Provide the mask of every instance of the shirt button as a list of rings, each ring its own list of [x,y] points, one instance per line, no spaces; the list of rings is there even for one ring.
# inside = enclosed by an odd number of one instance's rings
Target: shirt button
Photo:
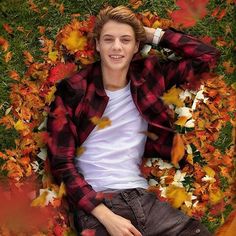
[[[196,229],[196,231],[195,231],[197,234],[200,233],[200,229]]]

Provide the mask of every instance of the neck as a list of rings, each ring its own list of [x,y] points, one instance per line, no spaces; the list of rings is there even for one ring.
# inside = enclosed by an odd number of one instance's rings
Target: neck
[[[104,88],[108,90],[114,91],[122,88],[126,86],[128,82],[127,80],[127,76],[128,68],[124,70],[109,70],[108,68],[104,68],[102,65],[102,70],[103,80]]]

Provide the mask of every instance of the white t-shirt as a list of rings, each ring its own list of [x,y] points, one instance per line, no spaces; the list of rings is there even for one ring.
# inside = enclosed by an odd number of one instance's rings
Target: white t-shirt
[[[133,101],[130,89],[130,82],[127,86],[119,90],[111,91],[106,90],[107,96],[110,98],[108,104],[104,112],[103,117],[108,117],[111,121],[111,126],[98,130],[96,126],[82,145],[85,149],[83,154],[76,158],[76,165],[79,172],[83,174],[86,181],[92,186],[95,191],[110,191],[133,188],[147,188],[148,186],[146,179],[141,174],[140,169],[141,159],[144,152],[144,148],[146,140],[146,135],[140,132],[147,130],[147,123],[140,115]]]

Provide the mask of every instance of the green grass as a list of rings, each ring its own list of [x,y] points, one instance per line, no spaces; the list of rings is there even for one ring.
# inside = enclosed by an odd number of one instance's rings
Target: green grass
[[[65,9],[64,14],[60,13],[57,6],[50,5],[48,0],[33,0],[40,10],[40,13],[35,12],[30,9],[27,0],[0,0],[0,36],[5,37],[10,43],[9,51],[13,52],[13,59],[7,63],[3,62],[5,53],[0,49],[0,117],[4,115],[6,109],[10,106],[11,102],[9,98],[10,84],[13,82],[8,75],[9,71],[16,70],[22,77],[27,69],[24,63],[24,59],[22,55],[25,50],[29,51],[34,57],[35,61],[43,61],[42,56],[42,52],[38,49],[41,47],[39,39],[40,35],[38,31],[38,26],[46,26],[46,31],[45,36],[54,40],[58,32],[62,27],[71,21],[71,14],[80,13],[82,18],[89,14],[96,15],[101,7],[108,4],[115,6],[123,4],[128,5],[129,1],[121,0],[57,0],[59,6],[63,2]],[[234,35],[236,35],[235,8],[233,5],[226,5],[226,0],[210,0],[208,6],[209,13],[210,13],[217,7],[228,10],[226,15],[220,22],[209,14],[201,21],[193,28],[185,30],[186,32],[196,36],[209,36],[213,39],[212,43],[215,44],[218,37],[222,37],[226,42],[235,41]],[[136,12],[148,10],[155,12],[161,17],[168,18],[168,10],[172,10],[177,8],[174,3],[174,0],[147,0]],[[229,84],[236,82],[236,74],[226,74],[221,62],[230,60],[235,63],[236,60],[235,45],[228,47],[218,47],[222,54],[219,65],[217,68],[218,73],[224,75],[225,80]],[[6,131],[3,126],[0,126],[0,151],[7,149],[14,148],[15,144],[14,140],[18,137],[17,132],[12,129]],[[231,138],[232,125],[227,124],[221,131],[219,139],[215,142],[215,146],[220,149],[223,154],[232,141]],[[8,23],[14,30],[13,34],[9,35],[2,27],[3,23]],[[207,225],[212,232],[216,229],[220,222],[214,222],[210,224],[203,219],[203,223]],[[225,36],[225,32],[226,28],[231,28],[232,32]],[[196,155],[194,161],[202,162],[201,157]],[[20,32],[16,27],[24,27],[25,32]],[[186,179],[186,184],[191,184],[192,178]],[[222,183],[226,180],[221,179]],[[225,183],[226,188],[228,183]],[[225,215],[229,214],[226,211]]]

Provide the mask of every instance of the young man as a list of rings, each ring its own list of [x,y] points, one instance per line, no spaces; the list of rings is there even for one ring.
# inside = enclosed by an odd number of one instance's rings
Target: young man
[[[96,48],[102,60],[87,67],[70,78],[63,80],[58,86],[57,93],[48,118],[48,130],[53,141],[49,146],[49,155],[52,173],[58,181],[63,181],[66,186],[68,201],[76,212],[75,223],[79,232],[87,228],[96,229],[96,235],[102,236],[109,235],[119,236],[128,235],[143,236],[170,235],[202,235],[206,236],[211,234],[197,221],[190,218],[167,204],[157,200],[155,194],[147,192],[148,185],[146,180],[141,174],[139,167],[142,157],[157,157],[169,159],[173,136],[173,131],[170,126],[167,110],[160,99],[161,94],[175,84],[189,83],[203,72],[209,71],[211,65],[215,64],[218,54],[216,49],[190,36],[171,29],[166,30],[145,28],[130,10],[122,6],[114,8],[108,7],[100,11],[94,29],[94,37],[96,41]],[[145,41],[168,48],[181,55],[182,59],[176,62],[167,60],[163,65],[156,56],[143,58],[138,54],[140,42]],[[102,118],[109,117],[111,125],[99,130],[90,119],[94,117]],[[159,137],[155,141],[146,137],[144,131],[155,133]],[[77,157],[76,151],[78,147],[83,147],[84,152]],[[58,119],[62,121],[58,126]]]

